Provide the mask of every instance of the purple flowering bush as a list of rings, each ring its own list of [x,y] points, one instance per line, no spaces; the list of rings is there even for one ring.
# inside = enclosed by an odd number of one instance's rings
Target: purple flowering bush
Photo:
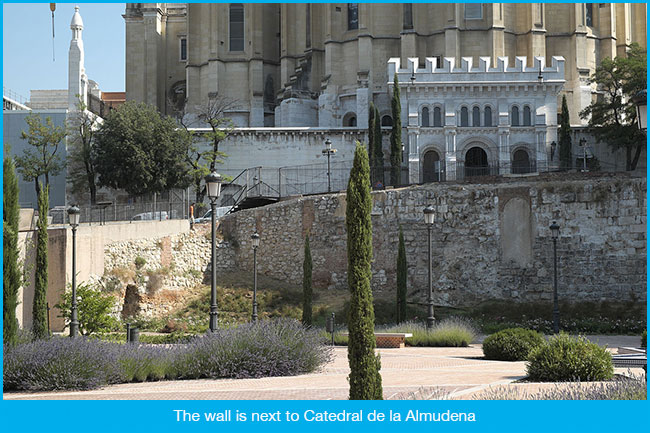
[[[4,348],[3,369],[4,391],[19,390],[32,390],[93,389],[108,384],[168,379],[219,378],[251,378],[292,375],[313,371],[331,359],[331,348],[324,345],[317,331],[303,327],[297,320],[280,319],[272,321],[263,321],[256,324],[247,324],[195,338],[186,344],[160,346],[110,343],[88,338],[53,338]]]
[[[291,319],[278,319],[271,321],[263,321],[256,324],[245,324],[233,329],[217,331],[195,339],[183,348],[175,358],[173,370],[182,379],[210,378],[255,378],[269,376],[281,376],[294,375],[313,371],[331,359],[331,348],[323,345],[318,331],[303,327],[298,321]]]

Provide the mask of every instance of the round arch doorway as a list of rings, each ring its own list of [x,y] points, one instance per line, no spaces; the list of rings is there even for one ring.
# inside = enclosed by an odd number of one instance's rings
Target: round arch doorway
[[[442,179],[442,175],[443,169],[442,162],[440,156],[437,151],[433,150],[429,150],[425,152],[423,160],[423,183],[436,182],[440,182]]]
[[[489,175],[489,166],[487,153],[481,147],[475,146],[468,150],[465,156],[465,177],[480,176]]]
[[[519,149],[514,152],[512,160],[512,174],[524,174],[532,172],[531,164],[529,156],[527,151],[523,149]]]

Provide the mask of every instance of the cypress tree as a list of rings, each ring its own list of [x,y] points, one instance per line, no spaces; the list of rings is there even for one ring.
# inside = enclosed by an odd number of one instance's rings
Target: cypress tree
[[[402,228],[400,225],[399,236],[399,240],[397,260],[396,278],[397,280],[397,322],[398,324],[406,320],[406,307],[407,285],[407,266],[405,246]]]
[[[374,319],[373,298],[370,285],[371,277],[372,243],[371,201],[369,178],[369,165],[367,153],[364,147],[357,143],[353,165],[347,190],[346,223],[347,233],[348,283],[351,294],[350,307],[348,318],[349,337],[348,344],[348,358],[351,372],[349,376],[350,390],[349,399],[356,400],[382,399],[382,391],[379,359],[374,353],[376,342],[374,335]]]
[[[559,147],[560,169],[563,170],[568,170],[573,167],[572,160],[572,144],[570,132],[570,125],[569,112],[565,95],[563,95],[560,120],[559,139]]]
[[[19,192],[14,163],[11,158],[5,157],[3,163],[3,343],[7,345],[15,345],[18,327],[16,312],[18,292],[21,282],[18,246],[19,212],[18,196]]]
[[[402,155],[401,124],[401,108],[399,84],[397,74],[395,74],[394,78],[393,97],[391,103],[393,122],[391,134],[391,153],[390,157],[391,165],[391,185],[397,186],[400,180]]]
[[[37,226],[38,237],[37,241],[35,265],[35,289],[33,302],[32,321],[32,330],[35,338],[44,338],[48,336],[47,317],[47,307],[46,300],[48,281],[48,248],[47,217],[49,201],[49,186],[40,187],[40,193],[38,197],[38,210],[39,214]]]
[[[371,163],[375,168],[375,182],[380,181],[382,185],[385,185],[384,172],[384,164],[383,143],[382,136],[381,123],[379,109],[375,106],[375,113],[374,117],[375,121],[374,146],[374,161],[370,159]]]
[[[369,109],[368,132],[368,152],[371,169],[370,173],[371,177],[371,186],[375,184],[377,180],[376,177],[376,171],[373,166],[375,165],[375,161],[374,156],[376,143],[375,122],[376,117],[375,112],[376,109],[374,103],[371,102]]]
[[[312,286],[312,259],[310,251],[309,235],[307,235],[305,241],[304,250],[303,273],[303,303],[302,322],[304,326],[312,326],[312,293],[313,295]]]

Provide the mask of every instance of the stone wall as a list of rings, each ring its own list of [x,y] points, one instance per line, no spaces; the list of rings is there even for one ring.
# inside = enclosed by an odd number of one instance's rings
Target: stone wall
[[[611,300],[646,299],[646,179],[625,175],[559,174],[507,179],[492,184],[438,183],[373,193],[373,246],[374,254],[372,288],[377,292],[394,292],[399,224],[403,227],[407,252],[409,293],[416,301],[423,298],[427,284],[427,229],[423,222],[422,209],[431,203],[437,208],[436,221],[432,230],[433,279],[436,305],[467,305],[493,299],[524,301],[551,300],[553,284],[553,245],[548,227],[555,219],[562,229],[557,243],[560,299],[569,300]],[[252,251],[250,236],[256,229],[262,238],[258,252],[258,270],[264,274],[300,284],[302,276],[303,240],[306,233],[310,233],[314,285],[318,288],[346,288],[346,260],[345,193],[300,198],[226,216],[221,222],[224,238],[234,245],[235,261],[242,270],[252,270]]]

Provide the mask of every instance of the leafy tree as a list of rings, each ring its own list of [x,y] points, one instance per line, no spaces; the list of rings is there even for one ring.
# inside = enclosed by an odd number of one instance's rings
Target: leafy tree
[[[59,146],[66,135],[65,128],[54,125],[50,117],[46,117],[44,125],[40,116],[32,113],[25,118],[28,128],[28,132],[21,131],[21,139],[26,140],[32,148],[26,148],[21,155],[15,157],[17,170],[27,182],[33,181],[37,197],[40,196],[40,185],[39,178],[44,175],[45,187],[49,186],[49,179],[50,175],[55,176],[60,173],[64,166],[62,159],[57,153]]]
[[[188,176],[189,167],[186,160],[188,142],[184,133],[178,129],[175,120],[170,117],[163,117],[155,108],[146,104],[129,101],[110,113],[95,135],[95,153],[96,171],[99,177],[99,185],[124,190],[134,196],[150,193],[158,193],[174,188],[182,188],[187,186],[190,180]]]
[[[18,325],[16,314],[16,309],[18,302],[18,291],[21,284],[21,275],[19,261],[18,241],[19,219],[19,209],[18,198],[19,190],[13,160],[5,156],[3,163],[3,344],[12,345],[16,344]]]
[[[637,128],[635,104],[630,100],[637,93],[647,87],[647,53],[636,43],[630,47],[627,57],[605,58],[596,69],[590,80],[598,85],[599,95],[598,99],[580,112],[580,117],[589,119],[589,125],[598,141],[608,143],[613,149],[626,149],[626,170],[635,170],[642,151],[646,144],[645,135]]]
[[[82,335],[90,335],[97,332],[114,330],[117,326],[117,319],[110,314],[114,306],[115,299],[112,295],[103,293],[86,282],[77,286],[76,291],[78,299],[78,312],[79,330]],[[71,313],[72,295],[71,291],[66,291],[63,295],[60,303],[55,305],[61,312],[60,317],[65,319],[67,328],[71,320]]]
[[[310,248],[309,234],[305,239],[303,269],[303,302],[302,323],[306,326],[312,326],[312,297],[313,293],[312,284],[312,260]]]
[[[397,74],[395,74],[394,78],[393,97],[391,103],[393,122],[390,145],[391,153],[390,157],[391,165],[391,185],[395,186],[399,184],[400,180],[402,155],[401,126],[401,108],[399,84]]]
[[[93,150],[94,144],[95,133],[98,128],[98,117],[93,113],[87,110],[86,104],[81,100],[78,101],[76,114],[72,116],[68,123],[69,150],[67,159],[68,165],[68,180],[71,185],[71,191],[75,193],[89,193],[91,204],[96,204],[97,187],[96,183],[97,177]]]
[[[375,182],[381,182],[382,185],[385,185],[384,172],[383,138],[381,127],[380,113],[378,108],[375,105],[374,109],[375,113],[374,118],[375,119],[374,126],[375,130],[374,135],[374,161],[370,159],[375,172]]]
[[[563,94],[560,120],[559,137],[559,148],[560,170],[568,170],[573,167],[572,156],[572,145],[569,112],[565,95]]]
[[[400,225],[399,236],[399,243],[398,248],[396,277],[397,281],[397,322],[398,324],[406,320],[406,315],[407,280],[407,266],[405,245],[402,228]]]
[[[372,168],[375,164],[375,160],[374,156],[375,148],[376,137],[375,126],[376,117],[375,112],[376,109],[374,103],[371,102],[369,108],[368,131],[368,151],[369,159],[371,167],[371,185],[374,185],[376,182],[376,171]]]
[[[35,338],[46,338],[49,334],[47,319],[47,300],[46,300],[48,284],[48,245],[47,218],[49,198],[49,186],[39,187],[40,193],[38,197],[38,215],[37,230],[38,236],[37,241],[35,265],[35,277],[34,294],[32,316],[32,331]]]
[[[346,223],[347,233],[348,283],[351,294],[350,307],[348,318],[349,337],[348,344],[348,358],[351,372],[349,376],[350,390],[350,399],[359,400],[382,399],[381,377],[379,373],[380,361],[374,354],[376,343],[374,335],[374,319],[373,298],[370,285],[371,277],[372,245],[371,200],[368,156],[364,147],[357,143],[353,165],[347,190]]]

